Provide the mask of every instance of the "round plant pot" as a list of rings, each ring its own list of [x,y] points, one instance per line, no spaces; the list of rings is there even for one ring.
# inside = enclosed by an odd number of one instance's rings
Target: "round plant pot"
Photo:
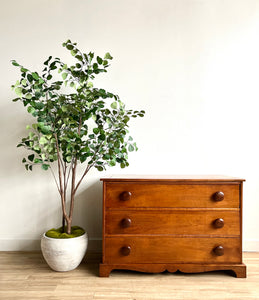
[[[53,238],[47,237],[44,233],[41,239],[41,249],[44,257],[46,261],[50,268],[56,271],[63,272],[72,270],[76,268],[81,262],[86,252],[88,243],[88,238],[87,233],[81,236],[72,238],[62,239]]]

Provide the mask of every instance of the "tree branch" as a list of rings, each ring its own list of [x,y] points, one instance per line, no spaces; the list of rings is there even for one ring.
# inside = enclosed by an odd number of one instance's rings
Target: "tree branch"
[[[88,165],[82,176],[78,182],[75,188],[75,194],[77,190],[83,179],[90,169],[91,169],[92,165]]]
[[[67,221],[68,223],[69,219],[68,216],[67,216],[65,204],[64,192],[62,182],[61,166],[60,159],[61,161],[60,155],[58,141],[56,133],[54,133],[54,135],[56,142],[56,147],[58,159],[58,170],[59,176],[60,192],[61,196],[62,208],[63,215]]]
[[[58,185],[58,183],[55,175],[50,165],[50,169],[56,184],[58,190],[60,195],[61,195],[61,191]]]

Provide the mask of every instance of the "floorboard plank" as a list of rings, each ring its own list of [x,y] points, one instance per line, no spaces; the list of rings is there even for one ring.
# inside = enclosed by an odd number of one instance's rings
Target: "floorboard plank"
[[[236,278],[231,276],[225,272],[212,272],[196,274],[171,273],[154,274],[150,274],[127,271],[112,271],[109,278],[102,278],[98,277],[98,265],[101,257],[100,253],[88,253],[87,256],[77,269],[69,272],[55,272],[50,269],[45,262],[40,252],[0,252],[0,300],[7,300],[15,299],[24,300],[36,300],[40,299],[57,300],[86,300],[90,299],[99,300],[147,300],[180,299],[259,299],[259,253],[244,253],[244,262],[247,266],[247,278]]]

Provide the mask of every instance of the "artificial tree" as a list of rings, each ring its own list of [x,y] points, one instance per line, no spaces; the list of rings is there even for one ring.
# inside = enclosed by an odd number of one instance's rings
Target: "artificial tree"
[[[128,131],[128,123],[131,117],[144,116],[144,111],[126,110],[125,106],[118,96],[105,90],[94,87],[92,81],[96,75],[107,71],[112,56],[108,53],[102,58],[91,52],[87,54],[80,51],[76,44],[69,40],[62,45],[70,51],[76,61],[74,65],[69,66],[58,58],[49,57],[44,63],[44,68],[41,74],[29,70],[13,60],[12,64],[20,68],[21,78],[12,86],[18,97],[12,101],[21,101],[30,113],[37,121],[33,124],[27,126],[28,136],[23,138],[17,147],[23,147],[30,151],[29,155],[22,160],[27,170],[33,170],[34,165],[40,165],[43,170],[50,170],[54,177],[61,200],[63,227],[64,232],[71,235],[71,229],[75,198],[76,193],[82,181],[91,168],[95,168],[99,171],[105,170],[107,166],[114,166],[119,163],[122,169],[128,166],[128,153],[138,149]],[[77,178],[77,167],[79,163],[84,164],[84,172]],[[53,76],[55,72],[60,73],[60,80],[55,80]],[[70,194],[69,210],[67,209],[68,190]]]

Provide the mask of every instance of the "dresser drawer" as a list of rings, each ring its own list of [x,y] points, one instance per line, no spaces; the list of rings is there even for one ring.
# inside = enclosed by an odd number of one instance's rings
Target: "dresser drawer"
[[[106,212],[105,219],[105,234],[162,234],[169,234],[208,235],[240,235],[240,222],[239,224],[240,213],[238,209],[231,210],[217,209],[213,210],[177,209],[172,210],[134,210],[120,211],[110,210]]]
[[[149,237],[144,236],[140,237],[107,237],[105,241],[105,252],[104,263],[108,264],[149,263],[242,263],[240,238],[203,238],[195,237],[175,238],[158,236],[160,237]]]
[[[240,191],[239,184],[172,184],[122,183],[106,183],[105,188],[105,194],[106,208],[114,209],[133,208],[157,208],[161,207],[166,208],[185,208],[189,207],[202,208],[240,208],[240,203],[239,199]]]

